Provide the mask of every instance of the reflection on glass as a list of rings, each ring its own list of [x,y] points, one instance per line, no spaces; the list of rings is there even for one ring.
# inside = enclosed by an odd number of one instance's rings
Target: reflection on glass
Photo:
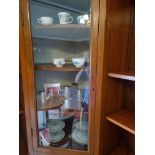
[[[73,0],[70,4],[68,1],[60,1],[50,0],[51,4],[46,4],[41,0],[40,1],[30,0],[30,11],[33,47],[36,91],[37,105],[38,127],[38,136],[39,134],[38,142],[39,146],[54,147],[88,151],[88,120],[89,98],[89,86],[90,54],[89,50],[90,34],[90,1],[88,0],[84,1],[86,2]],[[79,4],[79,3],[81,3],[81,8]]]

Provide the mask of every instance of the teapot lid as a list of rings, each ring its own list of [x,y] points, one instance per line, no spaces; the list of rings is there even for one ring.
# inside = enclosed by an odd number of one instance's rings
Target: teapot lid
[[[72,85],[66,84],[65,85],[64,83],[63,88],[66,87],[72,87]]]
[[[77,82],[73,82],[72,85],[74,87],[78,87],[78,83]]]

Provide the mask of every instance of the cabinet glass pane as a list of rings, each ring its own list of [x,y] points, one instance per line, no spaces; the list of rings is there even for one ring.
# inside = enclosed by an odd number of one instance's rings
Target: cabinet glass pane
[[[90,76],[89,72],[90,68],[90,29],[91,25],[90,6],[90,0],[39,0],[30,0],[30,14],[32,37],[33,50],[35,81],[37,108],[36,115],[37,113],[38,135],[38,146],[47,147],[54,147],[87,151],[88,149],[88,131],[88,124],[89,94],[89,82]]]

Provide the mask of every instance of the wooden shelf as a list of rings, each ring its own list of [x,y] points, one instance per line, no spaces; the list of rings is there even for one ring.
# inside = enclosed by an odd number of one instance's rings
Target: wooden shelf
[[[78,42],[85,41],[89,41],[90,37],[90,26],[82,24],[55,24],[51,25],[33,25],[32,28],[32,36],[38,38],[45,38],[61,40],[72,41]]]
[[[126,146],[120,145],[114,149],[110,154],[111,155],[134,155],[134,153]]]
[[[130,72],[126,73],[128,72],[124,73],[126,72],[122,72],[120,73],[108,73],[108,76],[113,78],[117,78],[126,80],[135,81],[135,77],[134,73],[128,73]]]
[[[134,112],[128,111],[130,110],[123,110],[116,112],[108,115],[107,117],[106,115],[106,119],[112,123],[113,123],[118,126],[133,134],[135,134],[135,119]]]
[[[35,70],[45,70],[60,71],[74,72],[78,72],[82,67],[81,68],[77,68],[73,65],[65,65],[62,67],[56,67],[55,65],[51,64],[35,64]]]

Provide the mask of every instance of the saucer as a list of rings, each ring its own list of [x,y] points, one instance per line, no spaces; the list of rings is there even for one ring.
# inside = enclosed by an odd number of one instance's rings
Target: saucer
[[[49,131],[56,132],[62,130],[65,126],[65,125],[64,121],[60,120],[56,120],[58,119],[54,120],[50,120],[48,123],[48,125]]]
[[[56,142],[55,143],[60,141],[64,138],[65,134],[66,133],[62,130],[61,130],[57,132],[51,132],[50,130],[50,135],[51,139],[50,137],[50,142],[54,142],[52,143]]]
[[[82,121],[81,123],[81,127],[80,125],[80,121],[76,122],[74,126],[78,129],[81,130],[87,131],[88,129],[88,122],[86,121]]]
[[[73,128],[72,135],[72,139],[76,142],[82,145],[87,145],[88,143],[88,132],[84,131],[85,130],[80,130],[75,128],[74,130]]]

